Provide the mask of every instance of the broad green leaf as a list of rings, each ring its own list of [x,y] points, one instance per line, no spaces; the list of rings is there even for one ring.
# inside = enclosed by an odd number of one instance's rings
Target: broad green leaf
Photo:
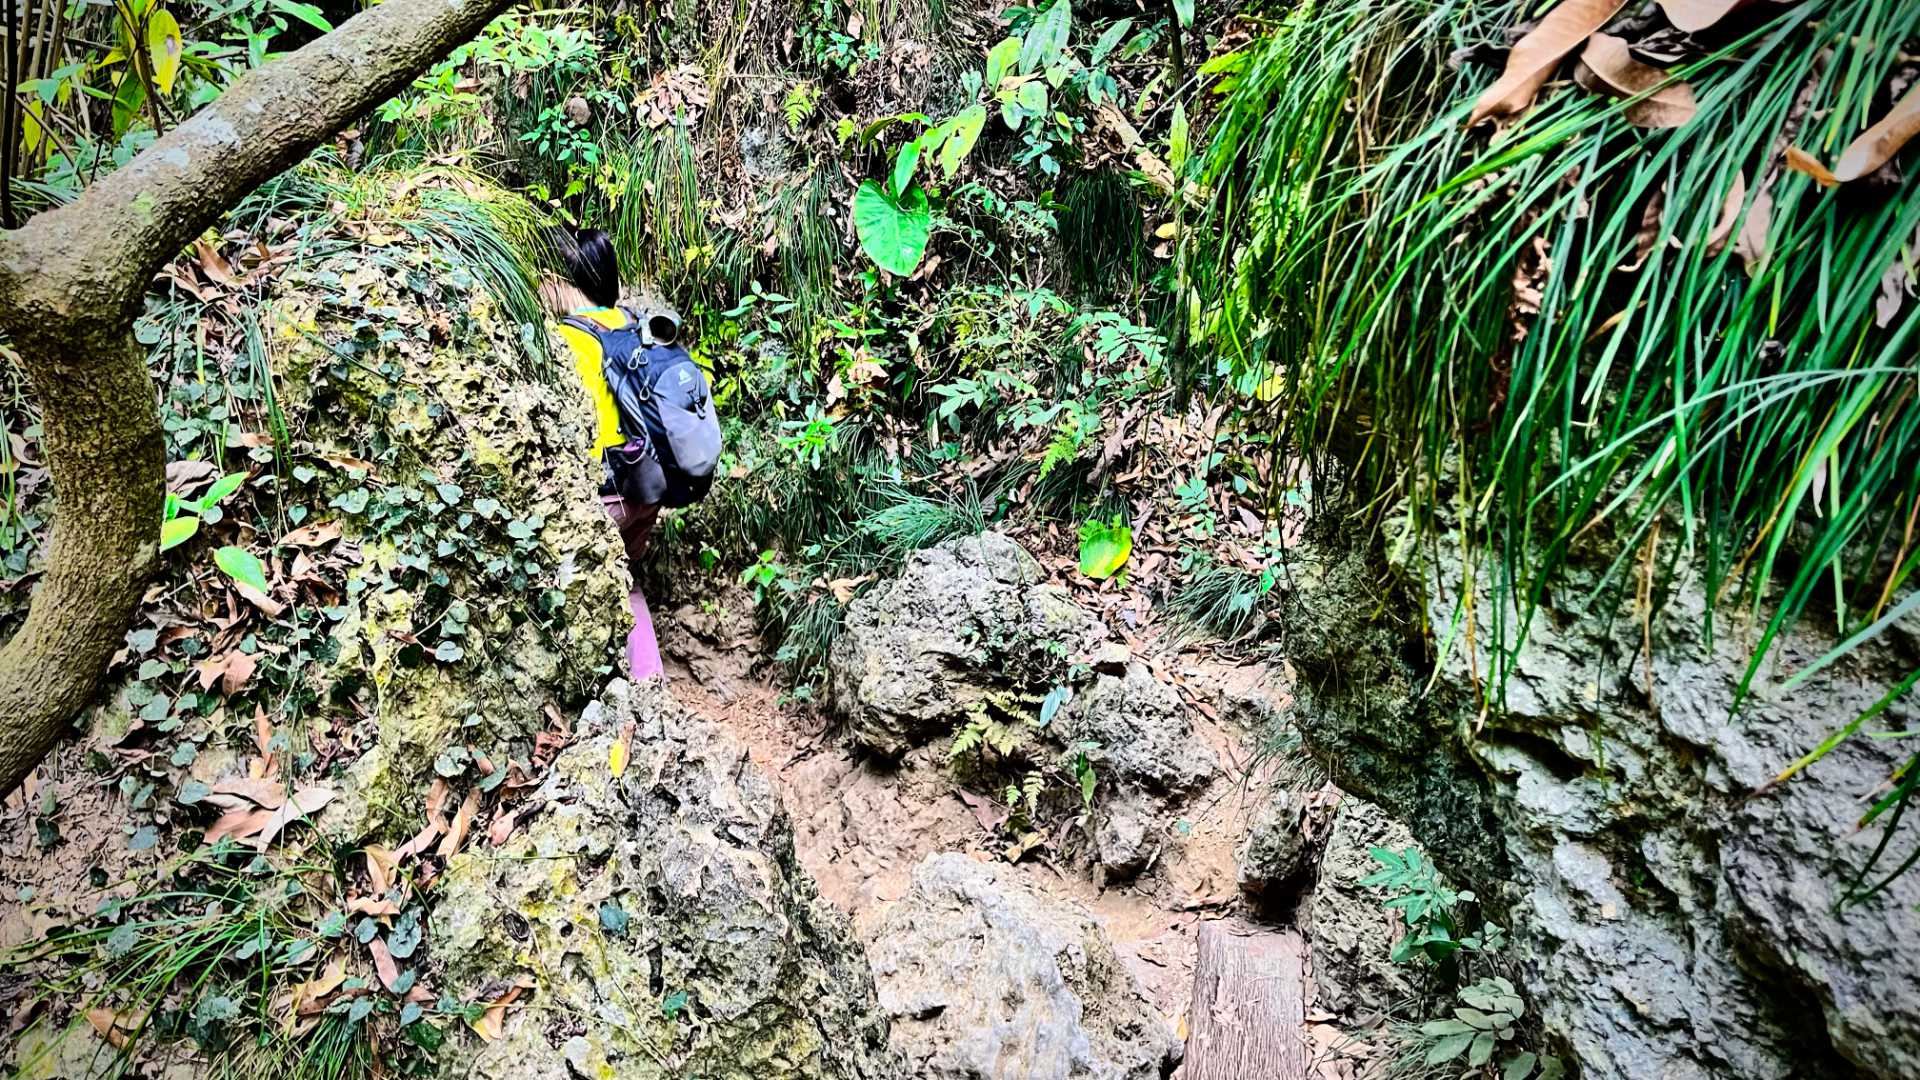
[[[1483,1032],[1473,1040],[1468,1057],[1469,1066],[1476,1069],[1487,1064],[1491,1057],[1496,1040],[1493,1032]]]
[[[930,236],[931,220],[924,192],[916,186],[908,189],[898,200],[872,179],[862,182],[854,197],[853,212],[856,233],[862,248],[879,267],[901,277],[911,276],[920,263]]]
[[[1130,29],[1133,20],[1130,16],[1114,23],[1104,31],[1090,52],[1088,62],[1089,67],[1098,67],[1120,43]]]
[[[1026,73],[1037,72],[1054,64],[1064,51],[1070,37],[1072,17],[1070,0],[1056,0],[1037,16],[1029,27],[1019,53],[1019,71]],[[1192,0],[1187,0],[1190,12]]]
[[[1033,115],[1043,115],[1048,109],[1048,93],[1044,82],[1033,80],[1022,84],[1016,93],[1015,102],[1020,108]]]
[[[997,44],[987,53],[985,71],[985,86],[989,93],[995,90],[1017,62],[1021,51],[1020,39],[1008,36]]]
[[[1083,524],[1080,531],[1080,568],[1082,573],[1097,580],[1109,578],[1123,567],[1130,556],[1132,536],[1130,527],[1117,515],[1111,524],[1093,520]]]
[[[184,44],[179,26],[174,16],[164,9],[153,12],[147,23],[147,45],[155,89],[162,95],[170,93],[179,71]]]
[[[925,143],[925,136],[911,140],[902,146],[896,154],[891,174],[890,189],[896,196],[908,190],[912,183]]]
[[[1038,715],[1037,726],[1044,727],[1048,726],[1055,716],[1062,705],[1069,699],[1071,692],[1067,686],[1054,686],[1043,701]]]
[[[1184,28],[1189,28],[1193,25],[1195,9],[1194,0],[1172,0],[1176,16],[1180,26]]]
[[[331,32],[334,28],[317,6],[292,0],[272,0],[273,7],[323,32]]]
[[[1502,1073],[1502,1080],[1524,1080],[1532,1072],[1537,1060],[1536,1055],[1531,1052],[1522,1052],[1505,1061]]]
[[[198,505],[202,510],[217,505],[236,491],[246,480],[249,475],[245,472],[233,472],[224,475],[214,482],[198,501]]]
[[[164,552],[180,545],[195,535],[200,525],[200,519],[192,516],[184,516],[164,521],[161,526],[159,550]]]
[[[1190,152],[1190,137],[1188,120],[1182,103],[1176,101],[1170,125],[1168,163],[1176,178],[1176,183],[1183,174]]]
[[[984,106],[976,104],[959,113],[950,123],[952,127],[940,149],[939,163],[947,178],[951,179],[956,175],[959,168],[976,144],[986,122],[987,114]]]
[[[1426,1065],[1437,1065],[1457,1057],[1466,1051],[1476,1036],[1469,1034],[1460,1034],[1442,1038],[1429,1049],[1424,1059]]]
[[[215,550],[214,557],[216,565],[235,582],[255,589],[264,595],[269,592],[264,565],[257,557],[240,547],[229,545]]]

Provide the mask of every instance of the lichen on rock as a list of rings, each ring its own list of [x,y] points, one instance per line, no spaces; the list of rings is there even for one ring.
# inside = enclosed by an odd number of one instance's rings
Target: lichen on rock
[[[561,755],[536,799],[545,811],[503,847],[465,852],[450,863],[440,883],[429,940],[451,990],[469,997],[523,975],[534,981],[532,1007],[510,1013],[497,1043],[463,1037],[449,1053],[445,1075],[628,1080],[697,1076],[719,1080],[891,1078],[895,1075],[865,959],[842,916],[823,903],[795,861],[789,822],[767,782],[714,726],[679,707],[659,684],[644,684],[631,693],[613,692],[588,733]],[[618,778],[609,771],[609,754],[631,709],[631,760]]]

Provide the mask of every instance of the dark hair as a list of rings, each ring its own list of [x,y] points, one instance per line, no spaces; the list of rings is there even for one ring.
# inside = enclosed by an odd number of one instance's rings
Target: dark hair
[[[587,229],[576,231],[559,245],[561,259],[571,280],[594,304],[604,307],[613,307],[619,303],[621,291],[618,261],[609,237],[602,229]]]

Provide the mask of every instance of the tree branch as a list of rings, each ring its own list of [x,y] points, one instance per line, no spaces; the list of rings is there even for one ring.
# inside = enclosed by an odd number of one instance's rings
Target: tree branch
[[[36,216],[19,230],[20,248],[50,271],[69,261],[87,264],[79,271],[96,293],[112,293],[129,313],[155,272],[261,182],[285,170],[357,117],[400,90],[509,5],[505,0],[389,0],[351,17],[336,30],[237,79],[219,98],[170,132],[127,165],[101,179],[72,203]],[[23,278],[28,267],[12,267]]]
[[[57,505],[45,572],[24,625],[0,650],[0,795],[14,788],[57,741],[69,720],[91,700],[126,630],[157,557],[165,452],[153,385],[130,327],[151,276],[258,184],[283,170],[373,106],[389,97],[509,5],[506,0],[385,0],[303,48],[241,77],[217,100],[66,206],[39,214],[18,230],[0,234],[0,326],[18,351],[40,405]]]

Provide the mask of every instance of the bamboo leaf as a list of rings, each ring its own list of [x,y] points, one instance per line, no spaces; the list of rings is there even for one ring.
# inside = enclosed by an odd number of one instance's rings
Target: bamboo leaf
[[[1563,0],[1511,49],[1503,75],[1478,98],[1470,115],[1468,127],[1492,120],[1518,116],[1526,111],[1564,57],[1604,25],[1624,6],[1624,0]]]

